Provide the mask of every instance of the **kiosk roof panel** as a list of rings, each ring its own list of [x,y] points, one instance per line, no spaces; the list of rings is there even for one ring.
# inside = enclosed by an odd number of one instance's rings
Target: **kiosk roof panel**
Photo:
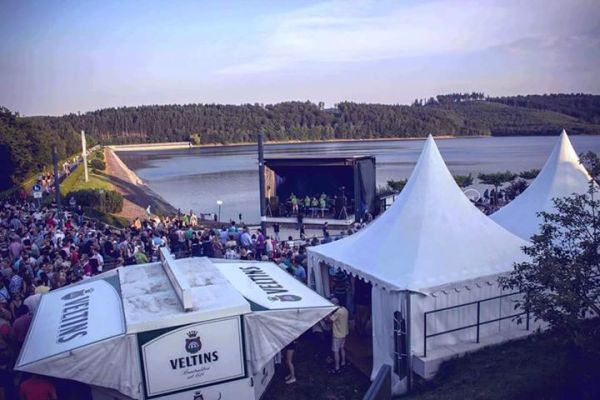
[[[120,269],[121,287],[128,333],[137,332],[181,325],[194,322],[235,315],[244,314],[250,312],[250,305],[208,260],[200,258],[171,260],[172,268],[177,270],[179,278],[184,280],[183,285],[190,288],[192,306],[189,311],[185,311],[161,263],[155,263],[131,266]]]

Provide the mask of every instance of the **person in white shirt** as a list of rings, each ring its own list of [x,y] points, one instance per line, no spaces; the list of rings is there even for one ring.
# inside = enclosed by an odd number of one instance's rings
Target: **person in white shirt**
[[[103,270],[103,263],[104,265],[103,257],[98,251],[97,249],[93,249],[93,253],[92,257],[89,258],[94,259],[96,259],[98,262],[98,272],[102,272]]]

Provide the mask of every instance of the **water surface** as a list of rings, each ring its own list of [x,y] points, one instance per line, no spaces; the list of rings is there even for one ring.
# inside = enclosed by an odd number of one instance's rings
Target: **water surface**
[[[119,157],[152,189],[175,207],[187,212],[192,209],[196,212],[218,212],[217,200],[223,200],[221,220],[236,219],[241,211],[246,222],[259,222],[257,149],[255,145],[234,146],[170,150],[119,152]],[[536,168],[542,168],[558,137],[504,137],[441,139],[436,141],[442,155],[452,173],[465,175],[508,170],[515,172]],[[377,185],[385,185],[387,180],[408,178],[413,169],[424,142],[420,140],[400,140],[396,141],[366,141],[299,144],[282,144],[266,145],[265,156],[320,156],[325,157],[367,155],[375,156],[377,164]],[[600,153],[600,137],[586,136],[571,136],[571,140],[578,153],[590,151]]]

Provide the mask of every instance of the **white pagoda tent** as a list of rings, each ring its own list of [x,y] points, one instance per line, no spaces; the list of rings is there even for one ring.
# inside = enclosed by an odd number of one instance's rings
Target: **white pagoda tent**
[[[408,183],[390,208],[367,227],[353,235],[343,239],[308,249],[310,283],[322,294],[329,294],[329,269],[339,269],[372,284],[373,367],[372,379],[383,364],[398,365],[397,353],[402,352],[412,355],[404,359],[410,369],[413,358],[424,357],[424,312],[492,298],[504,294],[496,280],[499,274],[512,270],[514,262],[526,260],[520,248],[528,243],[492,221],[471,203],[456,184],[445,164],[432,137],[429,136]],[[426,326],[429,333],[440,332],[473,324],[476,319],[477,305],[470,305],[429,315]],[[426,341],[431,354],[435,348],[475,340],[475,327],[439,336]],[[498,300],[481,303],[480,322],[511,314],[514,303]],[[515,329],[515,323],[509,319],[480,326],[480,335],[495,335],[502,329]],[[397,367],[393,376],[393,391],[398,394],[406,390],[406,379]],[[401,313],[406,329],[404,336],[405,350],[399,349],[397,343],[398,337],[397,312]]]
[[[589,189],[590,176],[579,160],[565,130],[563,130],[552,152],[543,168],[536,178],[526,190],[511,202],[490,216],[496,222],[515,234],[527,240],[534,234],[538,232],[541,219],[536,214],[541,211],[550,212],[554,210],[553,199],[565,197],[574,193],[583,194]]]

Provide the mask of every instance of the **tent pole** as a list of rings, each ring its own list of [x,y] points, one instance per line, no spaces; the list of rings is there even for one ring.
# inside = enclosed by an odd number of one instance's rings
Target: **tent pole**
[[[257,137],[258,147],[258,154],[259,176],[259,186],[260,208],[261,229],[263,233],[263,235],[267,235],[266,229],[265,196],[265,177],[264,154],[263,133],[259,132]]]
[[[412,388],[412,374],[413,372],[412,367],[411,328],[411,291],[405,291],[407,316],[406,317],[406,337],[407,359],[407,366],[408,370],[407,379],[407,392],[410,393]]]

